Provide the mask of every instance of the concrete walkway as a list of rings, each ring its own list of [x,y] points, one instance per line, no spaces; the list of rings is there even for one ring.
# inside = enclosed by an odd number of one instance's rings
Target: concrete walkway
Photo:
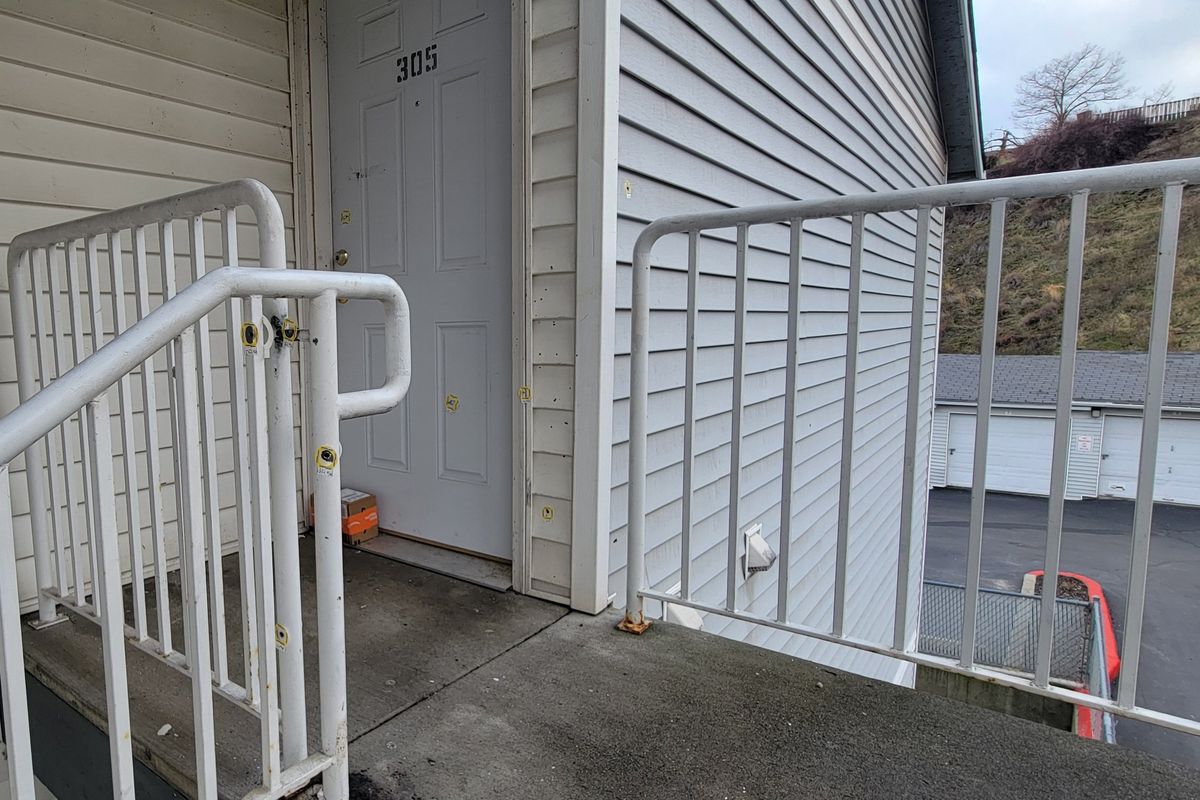
[[[641,638],[615,631],[613,614],[594,618],[572,614],[353,743],[354,797],[447,800],[452,798],[651,799],[802,797],[806,798],[955,797],[1020,798],[1194,798],[1200,796],[1200,773],[1126,749],[1101,745],[1057,730],[936,697],[835,672],[771,652],[670,625],[655,625]]]
[[[1200,773],[1132,751],[1088,742],[1063,732],[929,695],[840,673],[750,646],[660,623],[640,638],[615,631],[616,615],[584,616],[527,597],[492,591],[365,554],[346,552],[352,797],[365,799],[452,800],[459,798],[608,799],[963,797],[1200,798]],[[139,652],[129,650],[136,755],[186,794],[191,780],[190,706],[185,678]],[[99,644],[96,626],[78,621],[27,634],[27,662],[38,677],[94,722],[103,720],[102,674],[98,673]],[[218,700],[218,762],[223,797],[241,797],[257,775],[257,725],[248,714]],[[61,771],[63,744],[37,759]],[[309,714],[315,716],[315,683],[309,676]],[[226,572],[227,591],[236,598],[237,577]],[[174,726],[170,736],[156,733],[165,722]],[[305,575],[312,576],[312,562],[305,553]],[[316,630],[308,616],[306,638]]]

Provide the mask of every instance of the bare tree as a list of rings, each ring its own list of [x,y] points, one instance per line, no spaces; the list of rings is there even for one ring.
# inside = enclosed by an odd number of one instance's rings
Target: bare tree
[[[1167,81],[1162,84],[1143,98],[1143,105],[1153,105],[1165,102],[1174,95],[1175,90],[1172,81]]]
[[[1075,114],[1096,104],[1126,99],[1131,93],[1124,76],[1124,57],[1115,52],[1110,52],[1097,45],[1088,43],[1079,50],[1064,55],[1023,76],[1018,86],[1018,93],[1014,108],[1014,117],[1034,129],[1045,127],[1060,128]]]

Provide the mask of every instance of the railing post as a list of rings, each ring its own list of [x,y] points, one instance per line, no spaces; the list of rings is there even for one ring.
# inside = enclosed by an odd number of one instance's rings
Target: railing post
[[[336,311],[336,293],[328,290],[310,301],[310,360],[312,413],[309,455],[315,464],[314,493],[315,558],[317,569],[317,598],[319,649],[321,741],[323,752],[333,759],[323,774],[323,790],[327,800],[346,800],[349,796],[347,739],[346,669],[342,540],[340,510],[340,428],[337,403],[338,387]]]
[[[617,627],[632,633],[642,633],[650,626],[644,615],[644,601],[640,593],[645,587],[645,515],[646,439],[649,307],[648,289],[650,268],[649,257],[656,235],[647,228],[635,243],[632,264],[631,323],[629,450],[627,536],[626,601],[625,615]]]
[[[304,666],[297,499],[291,366],[292,347],[278,334],[288,313],[288,300],[264,298],[263,305],[275,330],[273,341],[274,352],[267,365],[266,395],[268,414],[268,444],[270,455],[271,524],[274,547],[276,618],[285,633],[285,642],[279,649],[279,674],[282,736],[281,753],[284,768],[291,766],[307,758],[307,718],[304,691]],[[282,213],[275,205],[271,215],[257,219],[259,230],[260,266],[271,269],[286,269]]]
[[[9,476],[9,465],[0,466],[0,700],[2,704],[9,790],[15,799],[34,798],[34,783],[23,653]]]

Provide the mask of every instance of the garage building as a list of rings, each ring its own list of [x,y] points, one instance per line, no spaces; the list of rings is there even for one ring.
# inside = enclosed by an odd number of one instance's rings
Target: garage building
[[[1101,497],[1133,498],[1136,489],[1147,364],[1146,353],[1082,351],[1077,356],[1066,496],[1070,499]],[[989,490],[1045,496],[1049,494],[1055,405],[1059,365],[1058,356],[999,356],[996,360],[986,486]],[[1200,353],[1170,353],[1167,362],[1155,484],[1156,501],[1200,506]],[[932,486],[971,487],[979,368],[979,355],[941,354],[938,359],[930,477]]]

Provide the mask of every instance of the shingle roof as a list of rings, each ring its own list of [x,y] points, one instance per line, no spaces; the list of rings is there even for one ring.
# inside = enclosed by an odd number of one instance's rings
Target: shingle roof
[[[1077,354],[1074,401],[1102,404],[1139,405],[1144,402],[1148,356],[1144,353],[1132,352],[1082,351]],[[1051,406],[1056,402],[1059,364],[1059,356],[997,356],[994,377],[993,403]],[[939,402],[976,402],[979,376],[979,355],[940,354],[938,360],[936,397]],[[1164,391],[1164,406],[1200,408],[1200,353],[1168,353]]]

